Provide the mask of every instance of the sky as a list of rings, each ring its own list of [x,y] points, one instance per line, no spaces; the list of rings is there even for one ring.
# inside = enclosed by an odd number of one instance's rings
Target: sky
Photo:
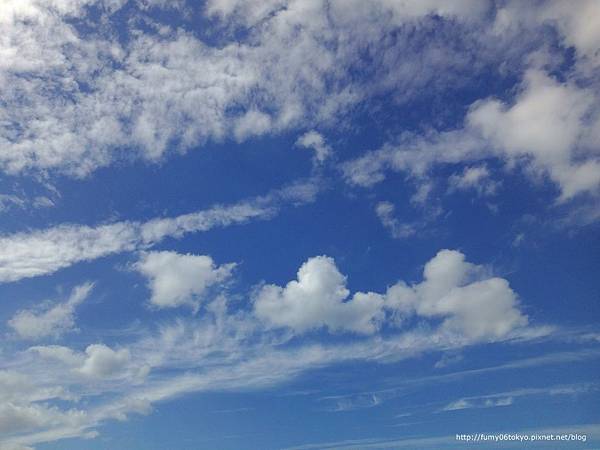
[[[0,450],[140,449],[360,449],[525,448],[523,442],[463,443],[456,434],[576,435],[571,441],[529,443],[527,448],[578,449],[600,447],[600,75],[600,1],[568,1],[220,0],[3,0],[0,15]]]

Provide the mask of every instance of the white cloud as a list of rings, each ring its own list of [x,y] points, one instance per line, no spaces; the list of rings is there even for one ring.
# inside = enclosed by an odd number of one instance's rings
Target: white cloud
[[[10,358],[11,372],[0,371],[0,404],[11,403],[19,406],[18,410],[5,407],[18,420],[19,411],[34,410],[36,402],[60,398],[64,401],[56,405],[56,421],[39,422],[39,428],[24,428],[4,440],[3,444],[31,445],[70,437],[93,437],[95,428],[110,420],[124,420],[132,414],[147,414],[154,404],[192,392],[239,389],[257,389],[283,382],[307,370],[347,361],[396,361],[431,351],[451,351],[484,339],[502,340],[517,336],[523,339],[540,336],[528,329],[515,329],[509,334],[491,337],[447,326],[444,321],[440,327],[435,323],[461,314],[460,308],[442,306],[446,291],[486,279],[486,269],[465,262],[456,252],[444,251],[426,265],[424,281],[409,288],[405,283],[400,283],[406,291],[404,302],[398,290],[384,294],[365,293],[349,294],[345,280],[331,259],[326,257],[311,258],[300,269],[297,281],[290,282],[285,287],[265,286],[257,292],[257,297],[265,295],[267,323],[256,317],[257,310],[233,309],[226,297],[220,296],[206,304],[206,314],[183,318],[144,331],[131,341],[109,346],[97,343],[89,345],[82,351],[61,346],[35,346],[26,351],[0,355],[0,359]],[[337,342],[319,342],[318,335],[306,340],[291,339],[293,334],[279,328],[280,324],[268,322],[271,318],[283,320],[286,327],[296,326],[298,331],[325,326],[331,331],[348,331],[368,334],[383,326],[390,326],[385,335],[359,336]],[[568,355],[553,359],[546,356],[488,369],[469,371],[468,375],[483,374],[487,371],[561,362],[587,360],[592,357],[589,351],[584,355]],[[420,308],[412,301],[419,295],[428,306],[416,325],[390,320],[396,312],[405,316]],[[483,320],[496,323],[507,318],[484,316]],[[387,396],[377,394],[375,402],[386,400]],[[71,420],[70,410],[82,420]],[[478,307],[476,302],[467,301],[468,305]],[[423,324],[432,317],[435,322]]]
[[[85,283],[74,288],[71,294],[66,302],[55,304],[42,304],[39,308],[19,310],[8,322],[8,325],[15,331],[20,338],[25,339],[37,340],[46,337],[52,337],[57,338],[63,334],[74,329],[75,325],[75,308],[79,305],[87,298],[93,287],[93,283]]]
[[[393,204],[386,201],[378,202],[375,209],[377,216],[385,228],[389,230],[392,236],[397,239],[403,239],[415,235],[417,228],[414,224],[403,223],[398,220],[394,215],[395,208]]]
[[[511,0],[501,7],[497,13],[494,26],[499,33],[505,32],[512,27],[531,28],[542,25],[554,26],[560,34],[565,46],[576,48],[576,64],[585,71],[596,68],[600,66],[600,22],[598,18],[600,14],[600,7],[595,0],[583,0],[577,3],[577,8],[570,8],[568,4],[560,0],[548,0],[542,3],[539,8],[532,8],[530,4],[524,3],[519,1]]]
[[[453,130],[441,133],[431,132],[424,135],[404,134],[398,144],[386,144],[377,150],[369,152],[358,158],[345,162],[342,166],[344,176],[348,183],[364,187],[370,187],[384,180],[386,171],[390,170],[408,173],[417,180],[422,180],[435,164],[453,164],[482,159],[492,155],[486,149],[485,141],[478,135],[466,133],[462,130]]]
[[[525,388],[485,395],[465,397],[452,402],[445,406],[441,411],[449,411],[476,408],[487,408],[509,406],[513,404],[515,400],[535,396],[542,396],[546,397],[560,395],[578,395],[598,390],[598,385],[593,383],[581,383],[579,384],[547,386],[540,388]]]
[[[442,250],[424,266],[424,280],[420,283],[410,286],[401,281],[389,288],[386,294],[386,305],[404,314],[416,314],[422,317],[438,317],[443,319],[440,329],[441,333],[457,334],[471,341],[497,340],[507,337],[512,332],[526,326],[528,322],[527,317],[519,310],[516,296],[505,279],[488,276],[485,268],[465,261],[465,257],[461,252],[450,250]]]
[[[415,315],[423,319],[439,318],[443,320],[438,330],[441,339],[448,340],[458,339],[464,342],[495,341],[504,339],[526,327],[529,319],[519,310],[516,296],[505,279],[489,276],[485,267],[465,262],[465,256],[458,251],[442,250],[425,265],[423,282],[410,286],[401,280],[389,288],[385,294],[357,292],[351,297],[346,285],[346,278],[340,273],[332,259],[324,256],[310,258],[299,269],[297,279],[289,282],[285,287],[274,285],[263,286],[257,293],[254,305],[255,314],[271,326],[288,327],[298,332],[326,326],[331,331],[350,331],[362,333],[374,333],[383,323],[387,313],[395,317],[390,322],[390,326],[402,326],[397,320]]]
[[[234,133],[235,136],[238,141],[243,141],[249,137],[262,135],[269,131],[271,127],[271,117],[263,112],[255,110],[251,110],[246,112],[243,116],[239,118],[235,126]]]
[[[462,172],[451,175],[448,180],[449,188],[450,192],[458,190],[463,191],[474,190],[480,196],[490,196],[495,194],[499,186],[499,182],[492,180],[490,173],[486,165],[465,167]]]
[[[71,410],[64,413],[55,407],[50,407],[40,404],[33,404],[25,405],[8,402],[0,404],[0,432],[7,434],[49,426],[61,423],[70,422],[75,424],[85,419],[85,414],[83,411]]]
[[[123,348],[116,351],[105,345],[101,344],[92,344],[87,347],[85,351],[87,356],[82,366],[78,371],[87,376],[100,378],[118,375],[126,368],[130,360],[130,354],[128,349]]]
[[[211,257],[203,255],[181,254],[169,251],[144,253],[134,267],[138,271],[147,278],[152,293],[150,300],[151,305],[158,308],[171,308],[186,305],[196,310],[207,289],[213,285],[221,283],[230,277],[234,264],[216,265]]]
[[[211,0],[204,7],[204,15],[220,19],[213,24],[222,32],[216,46],[197,38],[197,21],[189,21],[185,11],[192,8],[177,2],[173,10],[182,20],[177,30],[153,16],[149,7],[171,8],[172,2],[139,0],[130,8],[122,8],[126,1],[57,1],[11,0],[3,10],[0,22],[4,39],[0,41],[0,83],[4,108],[0,113],[1,170],[17,174],[30,170],[51,170],[81,177],[116,160],[139,158],[154,161],[201,146],[207,141],[242,140],[255,136],[314,127],[337,127],[362,100],[386,96],[401,102],[424,89],[440,89],[461,82],[461,76],[492,66],[499,56],[517,67],[524,51],[517,33],[493,34],[488,22],[492,3],[452,2],[451,6],[432,2],[393,2],[388,0],[338,1],[271,0],[267,1]],[[88,5],[98,5],[102,20],[89,20]],[[84,20],[91,29],[81,34],[73,22]],[[453,32],[461,37],[449,46],[446,32]],[[236,31],[240,26],[246,30],[244,39]],[[364,77],[350,77],[349,72],[363,73]],[[395,39],[380,39],[394,32]],[[119,33],[127,36],[121,41],[115,38]],[[568,34],[575,27],[562,27]],[[119,9],[122,17],[112,16]]]
[[[472,400],[464,399],[460,399],[456,401],[452,402],[443,408],[443,411],[452,411],[475,408],[490,408],[495,407],[508,406],[512,405],[513,401],[512,397],[505,397],[507,398],[493,399],[487,399],[483,402],[477,403]]]
[[[501,155],[509,160],[522,157],[531,157],[530,167],[535,170],[547,173],[561,188],[561,199],[567,200],[582,192],[596,192],[600,184],[600,163],[598,159],[597,143],[590,142],[590,136],[595,134],[600,111],[595,107],[597,100],[593,90],[578,87],[572,83],[561,84],[541,71],[531,70],[526,73],[519,95],[513,105],[506,105],[497,100],[489,99],[477,102],[472,106],[466,120],[469,127],[479,133],[499,151]]]
[[[268,285],[261,288],[256,297],[254,305],[255,314],[270,325],[278,327],[289,327],[299,332],[326,326],[330,331],[351,331],[361,333],[372,333],[377,329],[376,322],[381,314],[382,298],[375,294],[358,293],[348,300],[349,292],[346,286],[346,279],[338,270],[333,259],[323,256],[319,256],[308,259],[298,270],[297,280],[290,281],[284,288],[274,285]]]
[[[167,237],[178,238],[188,233],[208,231],[213,228],[245,223],[254,219],[265,219],[277,214],[281,206],[289,203],[300,204],[313,201],[319,188],[316,182],[311,181],[304,183],[296,183],[257,198],[231,205],[217,205],[209,209],[195,212],[171,218],[158,218],[143,222],[121,222],[93,227],[81,225],[62,225],[44,230],[18,233],[0,237],[0,282],[15,281],[20,279],[49,274],[78,262],[97,259],[111,254],[148,248]]]
[[[326,142],[324,137],[319,133],[313,130],[307,132],[298,138],[296,142],[296,146],[307,149],[312,149],[314,152],[313,162],[316,164],[321,164],[332,155],[332,149]]]

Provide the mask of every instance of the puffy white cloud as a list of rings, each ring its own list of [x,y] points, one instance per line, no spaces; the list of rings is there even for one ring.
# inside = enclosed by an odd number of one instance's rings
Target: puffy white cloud
[[[319,189],[318,184],[312,181],[302,183],[295,183],[266,195],[231,205],[218,205],[208,209],[170,218],[156,218],[143,223],[127,221],[93,227],[81,225],[62,225],[44,230],[18,233],[0,237],[0,282],[12,281],[51,273],[81,261],[88,261],[112,254],[147,248],[167,237],[178,238],[188,233],[206,231],[215,228],[244,223],[254,219],[265,219],[277,214],[281,206],[289,203],[300,204],[313,201]]]
[[[291,328],[298,332],[326,326],[331,331],[351,331],[363,333],[372,333],[380,327],[387,313],[394,314],[396,320],[416,315],[422,318],[443,318],[439,332],[470,342],[502,339],[527,325],[527,317],[520,312],[515,294],[504,279],[487,276],[486,268],[466,262],[463,253],[443,249],[424,268],[424,279],[421,283],[410,286],[401,281],[390,287],[385,294],[356,292],[350,299],[345,278],[339,271],[331,258],[321,256],[310,259],[299,268],[297,280],[290,281],[285,287],[270,285],[263,286],[257,293],[254,305],[255,315],[272,326]]]
[[[516,295],[505,279],[489,276],[484,267],[471,264],[465,260],[464,254],[451,250],[442,250],[424,266],[424,281],[409,287],[405,282],[399,282],[388,289],[386,296],[386,306],[407,315],[416,314],[422,317],[443,319],[440,330],[444,333],[461,336],[470,341],[490,340],[492,341],[504,338],[514,331],[526,326],[529,320],[519,309]]]
[[[298,332],[326,326],[331,331],[350,331],[362,333],[374,333],[382,324],[388,313],[394,315],[389,325],[398,326],[398,321],[415,315],[422,319],[442,318],[442,323],[438,331],[446,339],[458,339],[465,342],[494,341],[503,339],[526,326],[529,320],[519,310],[516,296],[505,279],[489,276],[485,268],[465,261],[465,256],[458,251],[442,250],[425,265],[423,282],[410,286],[401,281],[390,287],[385,294],[358,292],[351,297],[346,285],[346,278],[340,273],[332,259],[324,256],[311,258],[300,267],[297,278],[283,287],[272,285],[263,286],[257,293],[254,305],[255,314],[271,326],[278,327],[288,327]]]
[[[73,330],[75,326],[75,321],[74,316],[76,307],[79,305],[87,298],[93,287],[93,283],[85,283],[74,288],[67,301],[56,304],[43,304],[38,308],[20,310],[8,321],[8,325],[17,333],[20,338],[35,340],[50,336],[56,338],[66,332]]]
[[[296,142],[296,146],[307,149],[312,149],[314,153],[313,161],[317,164],[321,164],[332,155],[332,149],[326,142],[324,137],[319,133],[313,130],[307,132],[298,138]]]
[[[180,254],[170,251],[163,251],[159,252],[148,252],[143,254],[138,262],[134,265],[135,269],[148,278],[148,284],[151,291],[150,304],[158,308],[169,308],[187,305],[197,309],[207,289],[226,280],[230,276],[235,264],[216,265],[210,256],[187,254]]]
[[[330,331],[351,331],[361,333],[373,333],[377,328],[376,322],[381,314],[382,298],[375,294],[358,293],[348,300],[349,292],[346,286],[346,279],[338,270],[333,259],[323,256],[309,258],[298,270],[297,279],[289,282],[285,287],[271,285],[263,286],[257,294],[254,305],[255,314],[270,325],[278,327],[289,327],[299,332],[326,326]]]
[[[124,348],[115,351],[109,347],[103,344],[92,344],[87,347],[85,351],[87,356],[82,366],[79,371],[86,376],[102,378],[118,375],[126,368],[130,360],[130,354],[128,349]]]

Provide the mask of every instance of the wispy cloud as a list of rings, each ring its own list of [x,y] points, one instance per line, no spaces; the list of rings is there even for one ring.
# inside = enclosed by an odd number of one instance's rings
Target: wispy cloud
[[[169,218],[157,218],[144,222],[135,222],[127,221],[95,226],[65,224],[44,230],[17,233],[0,237],[0,282],[8,282],[52,273],[82,261],[89,261],[112,254],[149,248],[168,237],[180,238],[189,233],[205,232],[211,229],[246,223],[252,220],[268,219],[277,214],[282,206],[290,204],[300,204],[313,201],[319,189],[317,182],[309,181],[289,185],[266,195],[230,205],[217,205],[205,210]]]

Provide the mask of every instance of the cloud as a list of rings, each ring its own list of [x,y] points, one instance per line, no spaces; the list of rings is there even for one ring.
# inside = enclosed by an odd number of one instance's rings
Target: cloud
[[[375,324],[377,319],[381,314],[382,298],[375,294],[356,293],[350,300],[345,301],[350,294],[346,286],[346,279],[338,270],[333,259],[325,256],[310,257],[298,270],[297,279],[289,282],[284,288],[274,285],[263,286],[257,294],[254,304],[255,315],[270,325],[278,327],[289,327],[299,332],[326,326],[331,331],[351,331],[359,333],[373,333],[377,328]]]
[[[394,320],[393,313],[419,309],[407,298],[403,304],[397,293],[348,293],[346,280],[329,257],[316,257],[308,260],[299,270],[298,278],[284,287],[264,286],[258,289],[252,309],[232,309],[231,302],[224,294],[206,302],[204,314],[159,324],[119,344],[108,345],[96,342],[85,346],[84,351],[62,346],[36,346],[24,351],[0,356],[11,360],[11,372],[0,371],[0,404],[11,403],[34,410],[36,401],[48,401],[48,408],[57,408],[56,421],[33,423],[5,439],[6,444],[30,445],[71,437],[93,437],[95,428],[110,420],[125,420],[132,414],[148,414],[156,402],[164,402],[187,393],[245,389],[260,389],[281,383],[309,370],[348,361],[396,361],[432,351],[450,351],[482,340],[505,340],[522,334],[522,339],[534,336],[518,329],[504,335],[473,334],[469,328],[462,330],[453,327],[450,334],[446,323],[415,324]],[[444,294],[448,289],[486,279],[485,269],[465,262],[458,252],[443,251],[426,265],[424,281],[411,287],[415,295],[421,295],[426,303],[444,303]],[[360,335],[337,342],[321,342],[318,334],[303,340],[292,339],[295,332],[306,331],[316,327],[324,327],[333,332],[350,331]],[[543,357],[509,366],[515,368],[560,361],[589,359],[589,354],[550,359]],[[383,394],[363,398],[362,405],[373,405],[390,397]],[[447,308],[438,314],[442,320],[461,315],[460,308],[449,312]],[[497,330],[497,322],[507,318],[483,316],[490,329]],[[257,302],[266,301],[262,317],[257,317]],[[71,421],[69,411],[82,412],[80,421]],[[372,334],[382,326],[389,326],[385,334]],[[294,333],[281,332],[280,326],[293,328]],[[430,319],[430,313],[423,313],[421,320]],[[4,391],[15,394],[3,396]],[[304,303],[308,308],[298,309]]]
[[[494,26],[498,33],[505,32],[512,27],[529,28],[546,25],[555,27],[560,34],[564,45],[575,49],[576,53],[575,63],[585,72],[600,66],[600,34],[598,30],[600,23],[598,19],[600,8],[597,2],[593,0],[584,0],[578,3],[578,8],[569,8],[561,0],[549,0],[544,2],[541,8],[532,8],[528,5],[518,1],[511,0],[501,7],[496,14]]]
[[[481,197],[494,195],[499,187],[500,183],[491,179],[489,170],[486,165],[465,167],[462,172],[451,175],[448,180],[449,187],[449,191],[464,191],[473,190]]]
[[[330,158],[333,152],[331,148],[326,142],[324,137],[319,133],[313,130],[307,132],[300,136],[296,142],[296,146],[306,149],[311,149],[314,151],[313,162],[316,164],[322,164],[326,159]]]
[[[179,238],[189,233],[202,232],[215,228],[245,223],[254,219],[267,219],[278,213],[281,206],[289,203],[301,204],[313,201],[319,189],[315,182],[310,181],[303,183],[296,183],[272,192],[267,195],[230,205],[217,205],[208,209],[170,218],[158,218],[143,222],[134,222],[126,221],[93,227],[82,225],[60,225],[49,229],[30,232],[23,232],[0,237],[0,282],[8,282],[48,274],[82,261],[89,261],[112,254],[149,248],[167,237]]]
[[[513,105],[507,105],[495,99],[487,99],[473,104],[466,120],[470,129],[480,133],[486,141],[492,144],[500,154],[509,160],[522,157],[531,157],[530,168],[547,174],[561,188],[561,200],[567,200],[582,192],[596,192],[600,184],[600,164],[592,137],[600,133],[600,110],[595,107],[596,93],[592,90],[579,87],[571,83],[561,84],[543,72],[535,70],[528,70],[525,75],[520,92]]]
[[[204,255],[180,254],[169,251],[143,253],[139,261],[134,265],[135,269],[147,278],[152,293],[150,300],[151,305],[157,308],[172,308],[184,305],[190,306],[196,311],[207,289],[216,284],[221,283],[230,277],[235,264],[228,264],[220,266],[216,266],[212,258]]]
[[[417,231],[416,225],[412,224],[403,223],[394,217],[395,208],[393,204],[386,201],[377,203],[375,210],[376,213],[383,226],[390,231],[392,237],[399,239],[406,238],[414,235]]]
[[[85,352],[87,356],[82,367],[78,370],[83,374],[92,377],[110,377],[118,374],[125,369],[130,359],[130,354],[128,350],[124,348],[115,351],[103,344],[92,344],[86,348]]]
[[[598,385],[594,383],[581,383],[579,384],[547,386],[540,388],[525,388],[479,396],[465,397],[452,402],[441,409],[441,411],[451,411],[464,409],[481,408],[489,408],[507,406],[511,405],[518,399],[526,397],[537,396],[576,395],[596,390],[598,390]]]
[[[453,411],[466,409],[479,408],[488,408],[497,407],[508,406],[512,405],[513,401],[512,397],[505,397],[507,398],[493,399],[487,399],[484,401],[476,404],[473,400],[461,399],[453,402],[444,407],[442,411]]]
[[[89,295],[93,287],[93,283],[85,283],[74,288],[71,294],[66,302],[55,304],[44,304],[40,307],[31,310],[27,309],[20,310],[8,321],[8,325],[16,332],[19,337],[23,339],[36,340],[46,337],[51,337],[58,338],[63,334],[73,330],[75,326],[75,320],[74,316],[76,307],[82,303]]]
[[[389,323],[415,316],[426,319],[443,319],[439,329],[440,337],[450,341],[456,338],[469,342],[500,340],[525,327],[529,320],[519,309],[516,295],[509,286],[507,280],[489,276],[486,268],[466,262],[464,254],[451,250],[442,250],[424,266],[423,282],[410,286],[401,280],[389,288],[385,294],[356,292],[351,298],[346,285],[346,279],[338,270],[333,259],[323,256],[308,259],[300,268],[296,280],[291,281],[284,287],[273,285],[263,286],[257,293],[254,305],[255,315],[272,326],[293,328],[297,333],[325,326],[331,331],[350,331],[362,333],[372,333],[379,329],[387,314],[395,317]]]
[[[491,2],[482,2],[476,7],[464,1],[442,6],[434,2],[400,3],[378,0],[364,2],[295,0],[245,1],[210,1],[196,12],[210,19],[209,34],[219,30],[217,43],[198,38],[198,22],[189,20],[194,7],[181,2],[147,1],[132,2],[103,0],[37,2],[33,0],[9,0],[0,19],[4,39],[0,44],[0,80],[3,109],[0,118],[1,170],[13,174],[35,171],[58,172],[81,178],[112,162],[139,158],[153,162],[197,148],[210,141],[239,140],[319,126],[325,129],[339,126],[362,101],[386,97],[397,103],[416,96],[424,88],[435,91],[458,85],[503,58],[506,70],[518,70],[526,49],[541,39],[533,32],[527,32],[527,47],[522,43],[523,29],[513,33],[509,27],[500,35],[489,23],[495,8]],[[151,12],[163,7],[180,19],[177,28]],[[560,21],[559,28],[572,37],[574,27]],[[78,23],[87,23],[86,33],[80,31]],[[102,20],[91,20],[95,10]]]
[[[389,288],[386,294],[386,304],[400,313],[432,318],[437,317],[442,318],[441,330],[452,334],[457,333],[472,341],[500,339],[527,325],[529,319],[519,310],[516,295],[509,286],[507,280],[488,276],[484,267],[466,262],[464,254],[451,250],[442,250],[426,264],[423,273],[424,279],[421,283],[410,286],[401,281]]]
[[[435,166],[482,161],[489,158],[496,158],[505,163],[507,168],[522,167],[536,180],[546,175],[560,190],[559,201],[567,201],[580,194],[598,195],[600,187],[600,163],[597,150],[597,138],[600,134],[600,111],[597,107],[597,95],[593,88],[580,87],[573,82],[560,83],[545,72],[531,68],[525,74],[514,102],[508,103],[492,98],[483,99],[472,104],[465,118],[464,127],[449,131],[429,133],[425,135],[404,134],[398,144],[388,144],[377,150],[343,164],[343,173],[349,183],[360,186],[369,187],[385,179],[385,170],[404,172],[417,179],[427,175]],[[474,177],[481,179],[486,178],[484,169],[468,169],[458,178],[451,179],[457,186],[475,183]]]
[[[395,384],[395,386],[381,389],[355,393],[322,397],[321,401],[332,401],[335,409],[339,403],[346,405],[354,405],[353,408],[369,407],[369,399],[376,397],[381,402],[402,396],[416,388],[424,388],[434,385],[438,386],[445,383],[463,382],[470,377],[485,376],[490,373],[528,369],[534,367],[553,365],[562,365],[566,363],[580,363],[585,361],[594,360],[600,357],[600,351],[584,349],[576,351],[548,353],[544,355],[505,362],[499,365],[459,371],[436,375],[423,376],[416,378],[397,377],[397,380],[389,380],[385,385]],[[530,395],[546,395],[575,394],[598,388],[594,383],[583,383],[576,385],[567,385],[539,388],[532,388],[520,389],[483,396],[469,397],[465,400],[479,400],[483,398],[510,397],[518,397]]]

